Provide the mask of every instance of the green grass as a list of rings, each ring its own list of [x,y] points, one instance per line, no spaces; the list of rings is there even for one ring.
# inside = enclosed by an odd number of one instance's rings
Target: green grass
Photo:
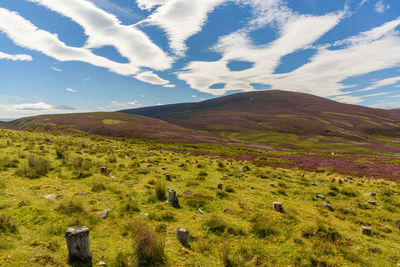
[[[142,265],[191,266],[395,266],[400,262],[400,229],[396,227],[396,221],[400,220],[400,185],[395,182],[376,179],[358,178],[344,182],[346,177],[332,172],[328,174],[276,168],[221,157],[186,154],[165,150],[171,148],[201,151],[226,151],[231,154],[249,153],[249,150],[202,145],[159,144],[134,140],[114,140],[97,137],[66,136],[1,130],[0,135],[1,158],[5,159],[0,167],[0,266],[67,266],[68,258],[64,232],[70,225],[87,225],[90,229],[90,241],[94,265],[103,260],[110,266],[135,266],[139,261]],[[184,248],[176,239],[176,228],[188,228],[191,248]],[[165,201],[165,191],[170,188],[177,192],[181,209],[176,209]],[[370,226],[375,236],[369,237],[360,234],[360,225]],[[286,213],[278,213],[271,206],[274,201],[282,202]],[[107,208],[111,211],[108,219],[98,219],[95,214]],[[99,168],[104,166],[113,171],[108,176],[100,173]],[[46,171],[30,175],[31,169],[43,170],[42,164],[47,166]],[[56,199],[44,199],[45,194],[54,194]],[[331,203],[332,211],[322,205],[326,202]],[[377,206],[369,205],[368,200],[376,200]],[[171,182],[165,179],[165,173],[171,174]],[[316,198],[316,194],[325,195],[325,200]],[[223,190],[217,189],[217,184],[223,184]],[[36,164],[28,164],[31,156]],[[376,196],[365,195],[374,191]]]

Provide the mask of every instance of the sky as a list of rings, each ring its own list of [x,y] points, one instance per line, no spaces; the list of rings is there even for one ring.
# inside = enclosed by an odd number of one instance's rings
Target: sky
[[[400,108],[400,0],[0,0],[0,118],[16,118],[41,114],[99,111],[108,111],[174,103],[201,101],[233,93],[275,89],[313,94],[341,102],[381,108]]]

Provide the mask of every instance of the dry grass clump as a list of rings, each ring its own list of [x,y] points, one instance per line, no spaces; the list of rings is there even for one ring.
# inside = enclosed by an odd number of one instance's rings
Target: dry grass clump
[[[154,188],[156,196],[159,201],[165,201],[167,199],[166,194],[166,190],[165,185],[160,181],[162,180],[158,180],[156,184],[155,183],[155,188]]]
[[[18,175],[30,178],[38,178],[46,175],[49,171],[50,167],[50,163],[44,158],[32,155],[29,155],[25,164],[18,169],[16,173]]]

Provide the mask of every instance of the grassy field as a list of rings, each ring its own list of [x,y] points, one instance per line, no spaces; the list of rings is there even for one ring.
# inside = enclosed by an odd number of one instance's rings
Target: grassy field
[[[177,266],[395,266],[400,262],[400,186],[397,182],[375,179],[346,177],[332,172],[315,173],[291,169],[280,169],[222,157],[179,153],[155,148],[154,143],[115,140],[97,137],[79,137],[0,130],[0,266],[68,266],[68,256],[64,233],[70,225],[87,225],[90,229],[90,239],[94,265],[103,260],[110,266],[160,265]],[[189,229],[191,248],[185,248],[175,238],[178,227]],[[177,209],[165,201],[165,191],[169,188],[176,190],[181,208]],[[286,213],[273,211],[272,204],[276,200],[282,202]],[[372,227],[373,236],[369,237],[360,233],[360,226]],[[96,213],[106,209],[111,210],[107,219],[97,218]],[[101,174],[99,168],[104,166],[113,171],[107,175]],[[332,208],[325,207],[323,203],[330,203]],[[171,181],[166,180],[166,174],[170,174]],[[373,191],[377,196],[366,195]],[[368,204],[372,199],[377,205]],[[216,187],[222,183],[222,190]],[[323,195],[325,200],[316,196]]]

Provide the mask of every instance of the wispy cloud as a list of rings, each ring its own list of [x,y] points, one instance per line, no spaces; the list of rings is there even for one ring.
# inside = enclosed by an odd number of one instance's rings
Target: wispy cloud
[[[76,109],[72,107],[67,105],[53,105],[42,102],[39,102],[35,103],[25,103],[13,105],[13,108],[16,110],[35,111],[43,111],[62,110],[74,110]]]
[[[385,11],[391,7],[388,3],[388,5],[385,4],[384,0],[379,0],[375,5],[375,11],[379,13],[384,13]]]
[[[66,88],[66,91],[73,93],[77,92],[77,90],[69,88]]]
[[[55,67],[51,67],[52,70],[57,72],[61,72],[63,71],[59,68]]]
[[[125,102],[120,102],[113,100],[115,101],[111,101],[107,106],[100,107],[97,109],[101,110],[105,110],[112,111],[131,108],[137,107],[140,107],[141,105],[138,100],[133,100]]]
[[[0,60],[2,59],[16,61],[31,61],[33,60],[32,56],[23,54],[18,54],[14,55],[2,52],[0,52]]]

